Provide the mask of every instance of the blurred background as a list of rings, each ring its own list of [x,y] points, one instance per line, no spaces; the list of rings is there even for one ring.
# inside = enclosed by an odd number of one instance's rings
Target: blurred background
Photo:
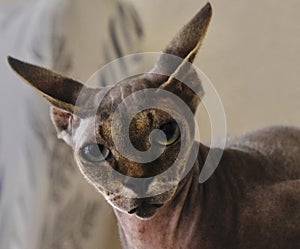
[[[73,161],[70,149],[57,139],[49,119],[47,103],[14,75],[7,65],[6,56],[11,55],[30,62],[48,67],[84,82],[102,65],[117,57],[136,52],[160,52],[172,37],[207,1],[183,0],[152,1],[134,0],[123,1],[113,0],[31,0],[0,0],[0,201],[0,249],[26,249],[41,248],[46,249],[93,248],[120,249],[116,223],[112,211],[100,195],[88,185],[78,171]],[[300,126],[300,117],[298,113],[300,106],[300,84],[298,75],[300,62],[300,17],[298,13],[300,2],[296,0],[281,1],[277,0],[253,1],[212,1],[214,15],[204,43],[195,63],[211,80],[219,93],[225,109],[229,135],[238,135],[251,130],[275,124]],[[202,137],[205,142],[210,139],[210,124],[205,110],[202,106],[197,113]]]

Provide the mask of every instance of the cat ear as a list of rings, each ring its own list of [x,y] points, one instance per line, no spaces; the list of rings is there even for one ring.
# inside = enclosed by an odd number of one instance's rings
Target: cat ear
[[[80,106],[78,111],[77,99],[80,93],[83,89],[83,84],[74,80],[62,76],[56,73],[41,67],[26,63],[11,57],[8,57],[8,63],[14,70],[18,74],[25,80],[53,105],[52,111],[52,120],[56,128],[59,137],[63,138],[70,145],[70,136],[72,132],[72,127],[80,121]],[[74,113],[76,108],[76,116]]]
[[[83,87],[83,84],[68,78],[62,76],[54,72],[44,68],[27,63],[11,57],[8,57],[8,62],[12,69],[44,97],[53,105],[57,107],[67,111],[74,112],[76,101],[79,94]]]
[[[51,119],[56,129],[58,136],[58,138],[62,139],[68,144],[72,146],[73,142],[72,141],[72,134],[74,130],[74,129],[78,128],[78,127],[80,123],[80,117],[76,115],[71,112],[52,106],[50,111],[51,115]]]
[[[193,109],[197,107],[193,106],[198,102],[192,97],[192,91],[188,91],[186,86],[177,80],[175,79],[183,79],[188,82],[193,82],[193,89],[197,89],[198,97],[201,93],[202,89],[201,82],[191,64],[193,61],[201,45],[204,38],[212,16],[212,9],[210,3],[207,3],[183,28],[179,31],[163,51],[163,53],[158,60],[154,68],[149,73],[151,80],[157,82],[160,88],[175,92],[183,98],[192,100],[191,107]]]
[[[193,62],[196,55],[201,45],[204,38],[210,22],[212,15],[212,8],[209,2],[181,29],[166,47],[163,51],[164,53],[173,55],[181,58],[191,63]],[[165,66],[164,64],[159,66]]]

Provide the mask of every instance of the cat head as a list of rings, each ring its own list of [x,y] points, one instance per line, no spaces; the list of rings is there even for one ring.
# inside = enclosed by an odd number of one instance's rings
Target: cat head
[[[153,216],[158,208],[172,198],[178,189],[183,176],[187,174],[189,170],[186,166],[191,157],[191,152],[196,150],[194,138],[194,120],[190,118],[195,112],[203,93],[201,82],[191,63],[192,63],[204,37],[212,15],[212,8],[209,3],[192,18],[179,32],[166,47],[151,71],[124,80],[116,84],[108,90],[104,88],[88,88],[81,83],[65,77],[46,69],[20,61],[11,57],[7,58],[10,66],[24,79],[51,103],[51,116],[59,137],[73,148],[76,161],[81,171],[86,178],[98,191],[102,193],[112,206],[123,212],[130,214],[134,213],[141,218],[148,218]],[[186,86],[185,81],[190,82],[191,87]],[[177,166],[172,168],[175,162]]]

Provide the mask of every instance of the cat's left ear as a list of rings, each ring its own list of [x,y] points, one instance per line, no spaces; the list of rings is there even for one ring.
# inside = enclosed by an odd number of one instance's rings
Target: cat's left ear
[[[174,92],[185,100],[193,102],[189,104],[193,112],[200,100],[196,101],[197,96],[193,96],[192,91],[189,91],[184,84],[175,79],[180,78],[193,83],[193,88],[199,90],[198,96],[201,95],[202,87],[201,82],[191,64],[193,61],[201,45],[204,38],[212,16],[212,8],[209,2],[179,31],[163,51],[164,53],[160,57],[150,74],[153,73],[152,80],[156,80],[160,84],[160,88],[169,90]],[[157,74],[162,74],[166,77],[161,77]]]
[[[94,92],[93,89],[85,88],[83,84],[79,82],[56,73],[50,70],[18,60],[8,56],[8,63],[14,70],[19,75],[45,98],[52,104],[51,113],[52,120],[57,131],[59,137],[65,140],[70,146],[72,143],[72,129],[77,127],[83,114],[86,113],[86,106],[80,105],[78,98],[79,94],[84,94],[92,96]]]

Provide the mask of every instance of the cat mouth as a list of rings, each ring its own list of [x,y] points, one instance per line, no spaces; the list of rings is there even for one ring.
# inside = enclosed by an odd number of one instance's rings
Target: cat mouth
[[[157,209],[163,206],[163,204],[158,204],[142,203],[142,204],[134,208],[129,211],[128,210],[128,214],[134,214],[138,217],[143,219],[147,219],[152,217],[156,213]]]

